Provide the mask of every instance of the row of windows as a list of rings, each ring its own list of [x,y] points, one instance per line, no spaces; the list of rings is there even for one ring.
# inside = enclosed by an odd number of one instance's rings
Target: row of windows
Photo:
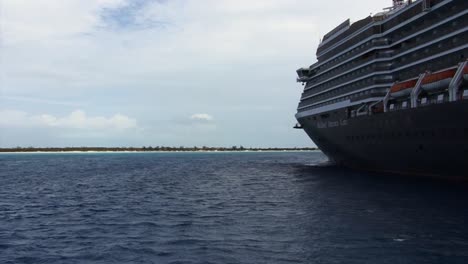
[[[453,8],[453,4],[452,7],[445,6],[440,8],[434,12],[430,12],[421,18],[418,19],[400,29],[396,30],[385,37],[387,37],[396,41],[402,38],[420,31],[425,28],[429,26],[437,23],[441,21],[441,20],[459,12],[459,10]],[[371,42],[366,42],[356,48],[345,53],[322,65],[320,68],[325,69],[329,68],[342,61],[354,55],[358,51],[362,51],[366,48],[368,49],[372,47]],[[342,48],[337,48],[333,49],[333,54],[340,52],[353,45],[357,43],[349,43],[351,40],[354,42],[354,40],[361,39],[361,37],[357,36],[339,46]],[[443,28],[452,28],[444,23]],[[328,59],[323,56],[319,59],[321,61]],[[460,23],[455,21],[455,24],[459,28],[461,27],[456,23]],[[466,17],[464,20],[462,17],[461,21],[466,21]],[[329,56],[330,57],[334,56],[331,53]],[[388,27],[388,29],[395,26]],[[409,17],[415,16],[414,14]],[[416,12],[420,14],[420,11]],[[383,26],[387,24],[386,22]],[[370,34],[370,28],[369,30],[368,30]]]
[[[460,11],[466,9],[466,2],[464,8],[456,3],[451,3],[444,6],[438,8],[436,11],[427,13],[423,18],[424,21],[433,24],[437,18],[448,17]],[[383,31],[386,31],[411,18],[417,15],[423,11],[422,7],[423,6],[419,5],[414,7],[410,10],[404,14],[395,18],[390,20],[382,25]],[[430,5],[432,6],[436,5],[436,2],[441,2],[441,0],[432,0],[433,3]],[[417,21],[420,23],[423,21]],[[416,27],[415,30],[419,30]]]
[[[332,90],[306,99],[301,102],[301,106],[313,103],[314,102],[325,100],[329,98],[337,96],[341,94],[349,93],[363,88],[368,87],[380,82],[387,83],[389,84],[393,82],[393,78],[390,74],[390,79],[381,79],[386,76],[377,76],[363,79],[347,85]],[[304,93],[303,98],[307,95]]]
[[[374,70],[372,66],[373,65],[369,65],[367,66],[359,69],[346,74],[342,75],[339,77],[319,85],[317,87],[310,89],[304,92],[308,95],[311,95],[342,84],[355,79],[369,74],[375,71]]]
[[[335,68],[326,72],[315,78],[310,82],[309,81],[308,86],[312,86],[316,83],[318,83],[328,79],[341,73],[353,68],[355,68],[368,62],[374,60],[376,56],[375,51],[373,51],[363,55],[359,58],[354,59]]]
[[[327,41],[329,42],[323,45],[318,48],[317,53],[321,53],[325,50],[329,49],[337,43],[348,37],[352,35],[356,32],[360,30],[361,30],[373,22],[372,18],[368,17],[366,18],[351,24],[349,28],[334,39]]]
[[[434,53],[455,47],[463,43],[463,40],[468,39],[468,32],[466,32],[440,42],[431,46],[426,47],[422,51],[416,51],[409,55],[402,56],[396,60],[399,65],[403,65],[408,61],[412,62],[418,59]],[[417,37],[404,42],[396,46],[396,50],[400,53],[427,42],[434,38],[435,33],[437,36],[446,35],[458,29],[450,26],[445,28],[437,28],[432,31],[432,35],[428,34],[421,35]],[[347,68],[356,67],[355,64],[362,64],[375,58],[376,56],[376,52],[372,52],[364,56],[368,59],[354,60],[340,66],[322,75],[314,80],[314,82],[320,82],[342,72]],[[354,76],[363,72],[364,71],[368,71],[374,67],[370,65],[369,66],[361,68],[346,75],[341,77],[334,82],[330,80],[329,87],[325,86],[322,90],[326,89],[346,79],[345,77]],[[468,18],[466,21],[462,22],[468,26]],[[453,23],[457,24],[461,21],[453,21]],[[309,92],[310,95],[313,92]]]
[[[448,92],[441,93],[437,94],[425,94],[423,91],[423,95],[417,100],[417,106],[426,106],[434,104],[438,104],[442,103],[449,102],[449,96]],[[388,107],[389,111],[399,110],[404,109],[410,108],[410,102],[409,98],[405,100],[394,101],[390,101]],[[468,90],[464,90],[462,94],[463,95],[468,94]]]
[[[405,65],[425,58],[431,55],[434,55],[451,49],[456,48],[463,44],[461,39],[468,39],[468,32],[457,35],[457,37],[451,38],[445,40],[431,45],[419,51],[416,51],[404,56],[399,57],[395,61],[395,68],[397,68]],[[458,52],[454,54],[453,58],[454,60],[451,66],[455,66],[459,61],[462,54]]]
[[[321,66],[321,69],[327,69],[336,65],[341,62],[354,56],[366,50],[371,49],[372,45],[371,41],[366,41],[368,42],[363,43],[357,47],[348,51],[345,53],[338,56],[327,62]],[[332,57],[335,54],[340,52],[342,51],[336,50],[338,51],[333,50],[333,55],[331,53],[329,57]],[[321,61],[325,60],[322,58],[320,58]],[[371,35],[367,36],[370,37]]]
[[[464,50],[430,60],[411,67],[411,68],[398,71],[394,73],[395,79],[400,80],[407,80],[415,77],[424,72],[428,70],[434,72],[443,69],[455,66],[460,62],[465,60],[468,56],[468,49],[462,49]]]
[[[342,52],[350,47],[355,45],[360,42],[374,35],[374,31],[373,27],[371,27],[363,32],[335,48],[334,48],[327,53],[318,57],[318,59],[323,61],[332,58],[336,54],[340,52]],[[371,43],[372,42],[368,41],[367,42],[361,45],[357,48],[355,50],[359,48],[360,49],[369,48],[371,47]],[[341,58],[342,61],[342,59],[347,57],[353,53],[349,51],[347,56],[343,54],[336,58]]]
[[[445,35],[460,29],[468,25],[468,15],[465,15],[451,22],[449,25],[445,24],[444,26],[438,27],[429,32],[423,34],[399,44],[393,48],[400,53],[410,49],[422,43],[425,43],[437,37]],[[365,46],[369,45],[369,41],[359,47],[348,52],[338,57],[327,63],[321,67],[325,67],[329,64],[334,64],[334,62],[340,62],[344,58],[348,56],[353,54],[354,51],[358,51]],[[356,63],[358,61],[354,60],[353,61],[345,64],[333,70],[332,69],[333,73],[328,72],[325,74],[328,77],[332,76],[338,72],[343,70]],[[413,33],[412,31],[407,33],[402,29],[403,31],[390,34],[390,38],[400,38],[396,34],[400,35],[405,36],[409,35]],[[459,43],[463,41],[464,37],[456,37],[452,38],[452,42]],[[364,55],[361,59],[365,58],[370,56],[372,58],[377,54],[373,53]],[[406,27],[416,28],[420,28],[412,23]],[[320,78],[319,76],[320,80],[317,77],[317,81],[325,80],[326,78]],[[360,59],[359,63],[364,63],[366,62]]]
[[[302,101],[300,105],[300,106],[304,106],[315,102],[326,100],[326,99],[350,92],[351,88],[347,86],[343,86],[343,87],[335,89],[325,93],[323,93],[319,95],[311,97]],[[369,87],[372,83],[371,82],[372,80],[373,79],[370,78],[366,79],[367,84]],[[356,89],[351,89],[354,90]]]
[[[423,96],[418,99],[418,107],[422,107],[427,106],[433,104],[443,103],[449,101],[448,93],[436,94],[430,95],[423,92]],[[364,95],[369,93],[363,92],[340,98],[302,109],[301,111],[309,110],[323,106],[351,99],[360,100]],[[391,111],[410,108],[410,103],[409,99],[394,102],[390,102],[389,106],[389,110]],[[462,86],[460,95],[459,99],[468,99],[468,81],[465,81]],[[356,116],[356,111],[360,106],[360,105],[348,108],[347,113],[354,117]],[[371,90],[371,94],[377,94],[381,96],[387,92],[385,88],[380,89],[375,89]],[[390,120],[386,119],[377,124],[381,127],[383,126],[396,125],[391,122],[396,120]],[[321,115],[322,119],[328,118],[330,115],[326,113]],[[378,112],[382,112],[384,106],[380,105],[381,110],[376,111]],[[338,115],[337,111],[334,111],[333,114]],[[316,120],[316,116],[314,116],[312,120]],[[309,117],[306,119],[311,120],[311,118]]]
[[[423,12],[421,4],[417,4],[417,5],[410,6],[409,8],[402,13],[397,16],[391,18],[381,25],[383,31],[385,31],[389,30],[410,19],[415,16],[416,16]]]
[[[393,34],[390,38],[396,41],[402,38],[415,33],[419,32],[423,29],[428,27],[441,21],[442,19],[447,18],[459,12],[466,9],[460,9],[454,8],[454,3],[441,7],[436,10],[432,12],[426,13],[425,15],[410,23],[403,28],[398,29],[391,33]],[[417,15],[422,12],[421,8],[416,7],[408,10],[394,18],[389,20],[381,25],[382,31],[383,32],[387,31],[392,28],[400,24]],[[342,44],[338,48],[333,49],[333,53],[341,52],[349,47],[354,45],[363,39],[360,35],[359,35]],[[366,35],[372,36],[371,28],[362,33],[362,35]],[[321,59],[324,60],[329,59],[325,56],[321,56]],[[328,57],[333,57],[329,55]]]
[[[458,52],[431,60],[412,67],[409,69],[405,69],[394,73],[395,79],[402,80],[406,80],[414,77],[427,70],[436,71],[445,68],[451,67],[456,65],[466,57],[467,49],[465,49],[461,52]],[[454,44],[454,39],[448,39],[447,41],[440,43],[436,43],[428,47],[426,52],[414,52],[409,55],[398,58],[395,63],[395,67],[399,67],[404,65],[409,62],[413,62],[418,60],[423,59],[433,53],[436,54],[451,48],[458,46],[458,44]],[[304,105],[310,104],[313,101],[319,101],[345,93],[350,92],[361,87],[370,86],[371,84],[379,82],[378,77],[374,77],[372,78],[368,78],[321,94],[304,100]],[[361,75],[363,76],[372,71],[372,67],[368,66],[360,69],[349,74],[344,75],[329,83],[321,85],[319,89],[304,90],[303,97],[307,97],[323,90],[328,89],[339,82],[343,83],[349,80],[357,78]],[[380,82],[384,83],[392,82],[395,80],[390,76],[381,76]],[[463,34],[468,38],[468,32]]]
[[[369,97],[374,94],[377,93],[382,94],[382,89],[374,89],[370,90],[367,90],[341,97],[331,100],[318,104],[301,109],[301,111],[304,111],[313,109],[332,104],[348,100],[354,100],[361,97]],[[301,102],[298,107],[302,107],[308,105]],[[311,103],[313,102],[308,102]]]
[[[461,27],[453,27],[449,26],[445,27],[440,27],[436,28],[431,31],[408,40],[398,45],[396,49],[399,53],[404,52],[422,44],[429,42],[437,38],[447,35],[464,27],[468,26],[468,15],[458,19],[460,20],[465,19],[467,20],[462,23],[466,24]],[[456,42],[460,41],[460,37],[452,37],[448,39],[448,41],[452,40],[452,41]],[[458,21],[453,21],[456,22]]]

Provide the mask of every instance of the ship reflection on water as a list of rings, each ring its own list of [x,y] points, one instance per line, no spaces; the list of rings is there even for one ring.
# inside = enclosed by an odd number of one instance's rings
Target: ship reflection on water
[[[327,162],[316,165],[298,166],[295,173],[296,180],[302,183],[300,200],[304,202],[304,211],[307,212],[309,221],[302,222],[307,234],[313,234],[312,240],[317,242],[307,248],[326,262],[330,260],[324,252],[333,252],[333,260],[337,262],[352,263],[466,263],[468,259],[468,228],[465,223],[468,219],[466,204],[468,200],[468,182],[450,179],[432,178],[395,174],[367,172],[339,167]]]

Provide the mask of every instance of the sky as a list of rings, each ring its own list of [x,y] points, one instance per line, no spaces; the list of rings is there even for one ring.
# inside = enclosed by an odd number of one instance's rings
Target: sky
[[[315,52],[321,37],[347,18],[356,21],[391,5],[391,0],[322,1],[312,0],[0,0],[0,147],[131,146],[220,146],[269,147],[306,147],[315,146],[303,131],[292,128],[296,122],[294,116],[303,87],[295,81],[297,68],[312,65],[316,61]]]

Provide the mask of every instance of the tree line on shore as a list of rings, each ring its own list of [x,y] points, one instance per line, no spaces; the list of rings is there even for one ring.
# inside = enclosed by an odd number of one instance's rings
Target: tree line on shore
[[[317,150],[317,148],[311,147],[305,147],[283,148],[279,147],[271,148],[262,148],[237,146],[227,147],[209,147],[205,146],[199,147],[196,146],[192,147],[186,147],[182,146],[178,147],[162,146],[145,146],[141,147],[26,147],[4,148],[0,148],[0,152],[85,152],[89,151],[104,152],[134,152],[157,151],[181,151],[179,152],[188,151],[259,151],[308,151]]]

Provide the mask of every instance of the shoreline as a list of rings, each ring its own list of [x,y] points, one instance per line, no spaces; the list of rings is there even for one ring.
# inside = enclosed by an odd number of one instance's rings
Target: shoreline
[[[317,149],[315,150],[271,150],[249,151],[14,151],[10,152],[4,151],[0,152],[0,155],[5,154],[120,154],[118,153],[125,154],[133,154],[154,153],[220,153],[218,154],[224,153],[228,154],[237,153],[271,153],[288,152],[292,153],[297,152],[321,152]]]
[[[242,153],[275,152],[313,152],[320,151],[319,149],[311,148],[305,149],[259,149],[251,150],[253,149],[237,150],[197,150],[133,150],[59,150],[55,149],[45,150],[26,150],[0,149],[0,154],[16,154],[14,153],[23,154],[48,154],[46,153],[55,154],[63,154],[67,153],[72,154],[83,154],[106,153],[132,153],[136,154],[141,153]]]

